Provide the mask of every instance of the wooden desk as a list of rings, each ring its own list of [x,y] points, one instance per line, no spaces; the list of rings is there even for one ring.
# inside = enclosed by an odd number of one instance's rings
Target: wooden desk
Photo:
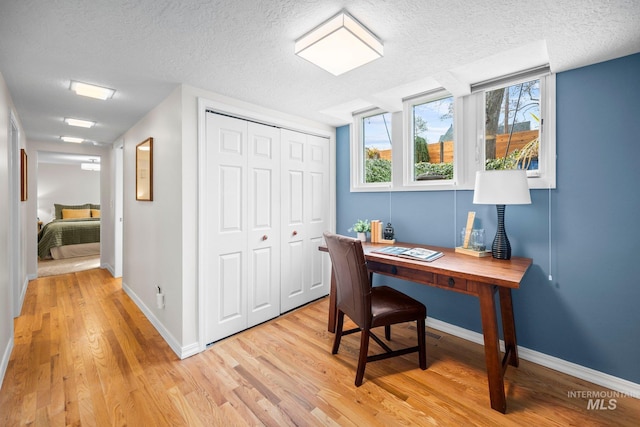
[[[436,260],[428,263],[399,257],[373,253],[374,248],[389,246],[385,244],[373,244],[368,242],[362,244],[370,273],[376,273],[456,292],[472,295],[479,297],[483,332],[486,364],[491,404],[492,408],[503,413],[507,410],[504,385],[504,373],[508,365],[518,366],[517,344],[511,293],[511,289],[517,289],[532,260],[527,258],[514,257],[510,260],[498,260],[491,257],[477,258],[467,255],[455,253],[454,249],[399,242],[393,246],[414,247],[424,247],[441,251],[446,255]],[[332,272],[331,282],[328,330],[335,333],[336,323],[335,279]],[[494,294],[498,290],[505,348],[505,353],[502,360],[499,347],[499,335]],[[320,246],[318,250],[328,252],[326,246]]]

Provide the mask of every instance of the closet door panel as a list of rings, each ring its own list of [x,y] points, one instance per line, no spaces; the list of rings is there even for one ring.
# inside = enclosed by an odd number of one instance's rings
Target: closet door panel
[[[329,144],[328,139],[282,129],[281,137],[283,148],[282,178],[283,198],[283,262],[282,289],[287,291],[282,293],[281,310],[286,311],[326,295],[329,290],[328,279],[322,269],[324,258],[317,247],[323,243],[322,233],[328,229],[329,195],[329,182],[328,178],[329,164]]]
[[[304,204],[308,207],[306,220],[307,226],[308,251],[307,255],[309,272],[308,295],[309,301],[316,299],[329,293],[330,277],[326,274],[328,258],[322,255],[318,248],[323,242],[323,232],[329,229],[329,143],[328,139],[309,135],[307,141],[308,160],[307,165],[308,184],[305,193],[306,199]]]
[[[204,242],[203,269],[205,312],[205,336],[207,344],[247,328],[247,309],[248,273],[246,241],[247,237],[247,162],[246,158],[247,146],[247,130],[245,121],[207,113],[206,132],[206,145],[203,154],[206,165],[203,169],[203,211],[205,217],[202,221],[201,238]]]
[[[280,264],[281,260],[280,247],[281,243],[280,220],[280,130],[274,127],[248,122],[248,171],[249,181],[248,196],[249,225],[247,246],[251,259],[248,269],[249,278],[248,311],[248,325],[252,326],[278,316],[280,312]]]

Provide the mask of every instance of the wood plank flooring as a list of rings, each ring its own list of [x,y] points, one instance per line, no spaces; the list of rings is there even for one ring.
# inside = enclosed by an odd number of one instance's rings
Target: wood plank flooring
[[[42,278],[30,282],[21,316],[15,320],[15,345],[0,394],[0,425],[107,426],[316,426],[476,425],[489,426],[639,425],[640,419],[640,400],[629,397],[616,398],[616,409],[588,409],[588,399],[569,397],[569,391],[607,391],[601,387],[522,360],[519,369],[508,368],[506,379],[508,410],[504,415],[490,409],[482,346],[434,330],[428,329],[428,370],[420,371],[415,354],[368,364],[362,387],[354,387],[359,334],[343,337],[339,355],[330,355],[333,336],[326,329],[328,301],[324,299],[219,342],[200,354],[180,361],[107,270],[94,270]],[[415,328],[408,324],[393,327],[393,345],[406,345],[415,341]],[[378,351],[377,345],[371,344],[371,351]]]

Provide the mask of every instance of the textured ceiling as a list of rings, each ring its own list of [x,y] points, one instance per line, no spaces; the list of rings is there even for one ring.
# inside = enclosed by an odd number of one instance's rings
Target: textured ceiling
[[[640,0],[573,0],[503,1],[359,0],[255,0],[215,1],[195,0],[2,0],[0,7],[0,67],[29,140],[58,141],[61,134],[79,136],[101,143],[112,143],[171,92],[173,88],[182,83],[332,125],[344,124],[352,111],[372,105],[390,109],[398,108],[400,97],[442,85],[456,94],[464,94],[470,83],[545,61],[557,72],[640,52]],[[383,41],[385,57],[336,78],[293,54],[293,41],[344,7]],[[79,97],[68,90],[70,79],[103,85],[118,90],[114,98],[105,102]],[[87,119],[99,123],[92,129],[71,128],[61,121],[64,117]]]

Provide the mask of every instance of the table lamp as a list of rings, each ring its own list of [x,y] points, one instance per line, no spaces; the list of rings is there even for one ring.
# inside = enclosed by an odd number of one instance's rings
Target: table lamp
[[[493,170],[489,171],[478,171],[476,175],[473,204],[495,204],[497,209],[498,221],[498,228],[492,246],[492,256],[497,259],[503,259],[507,260],[511,258],[511,247],[505,231],[504,220],[505,205],[520,204],[531,204],[529,189],[525,170]]]

